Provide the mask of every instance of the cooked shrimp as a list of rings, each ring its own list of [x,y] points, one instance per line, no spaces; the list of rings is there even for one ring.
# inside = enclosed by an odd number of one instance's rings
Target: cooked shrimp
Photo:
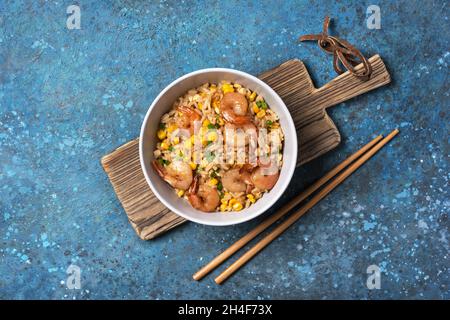
[[[249,173],[250,173],[256,169],[257,165],[258,164],[252,163],[247,163],[243,164],[243,165],[241,169],[241,171],[245,171]]]
[[[241,125],[237,125],[230,123],[226,123],[224,127],[224,133],[225,131],[224,140],[225,144],[228,138],[234,138],[234,146],[238,146],[238,141],[245,141],[246,147],[252,141],[256,146],[257,140],[257,128],[251,121],[248,122]]]
[[[210,212],[215,211],[220,203],[220,199],[219,194],[216,187],[213,187],[205,183],[201,183],[197,175],[189,189],[187,196],[190,203],[195,209],[206,212]]]
[[[243,178],[247,185],[246,194],[251,193],[251,192],[255,186],[251,178],[251,173],[257,168],[257,164],[253,163],[248,163],[248,162],[244,164],[243,165],[240,170],[240,174],[244,177]]]
[[[239,93],[235,92],[227,92],[223,97],[221,101],[220,108],[224,120],[230,123],[237,124],[241,124],[249,123],[250,119],[247,114],[248,108],[248,102],[245,96]]]
[[[178,115],[175,119],[177,125],[181,128],[188,129],[192,135],[194,132],[194,126],[196,121],[200,121],[201,117],[201,115],[199,114],[193,109],[189,107],[185,106],[182,106],[178,107]]]
[[[252,183],[251,181],[249,172],[245,170],[241,170],[237,168],[225,172],[222,178],[222,184],[224,188],[231,192],[244,192],[248,189],[248,185]]]
[[[244,132],[248,134],[252,134],[257,132],[257,129],[255,125],[250,121],[241,125],[238,125],[230,123],[226,123],[224,127],[226,131],[227,130],[236,130],[240,129],[244,131]]]
[[[258,166],[251,174],[251,180],[254,186],[261,190],[269,190],[273,188],[277,181],[279,177],[279,172],[278,168],[274,167],[273,168],[269,168],[262,166]]]
[[[157,160],[153,161],[153,165],[158,174],[168,183],[174,188],[183,190],[187,190],[190,186],[193,180],[193,176],[191,167],[187,163],[180,161],[175,161],[166,166],[161,165]]]

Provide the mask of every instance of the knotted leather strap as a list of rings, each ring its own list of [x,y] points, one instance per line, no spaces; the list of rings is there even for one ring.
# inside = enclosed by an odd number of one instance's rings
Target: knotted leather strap
[[[342,74],[346,71],[341,68],[341,63],[350,73],[363,80],[368,80],[372,72],[372,67],[368,61],[358,49],[345,40],[332,36],[328,35],[328,30],[330,19],[327,15],[324,21],[322,33],[315,35],[305,35],[300,37],[300,41],[308,41],[317,40],[320,48],[328,54],[333,54],[333,67],[338,74]],[[354,67],[362,62],[364,68],[356,71]]]

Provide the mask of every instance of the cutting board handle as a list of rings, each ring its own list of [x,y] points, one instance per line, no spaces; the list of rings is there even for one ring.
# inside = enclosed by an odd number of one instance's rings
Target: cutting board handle
[[[384,63],[379,55],[374,55],[369,60],[373,70],[372,74],[369,80],[365,81],[358,78],[347,71],[334,79],[320,88],[313,90],[311,98],[312,102],[319,105],[324,109],[335,105],[374,89],[389,83],[391,79]],[[363,65],[361,64],[355,67],[356,70],[362,69]]]

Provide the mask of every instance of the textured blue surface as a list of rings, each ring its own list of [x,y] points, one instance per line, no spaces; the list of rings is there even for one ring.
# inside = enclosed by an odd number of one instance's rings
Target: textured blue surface
[[[377,1],[381,9],[381,30],[369,30],[366,26],[366,10],[371,1],[311,1],[259,2],[209,1],[205,3],[166,1],[150,4],[144,1],[117,1],[113,2],[77,1],[81,8],[81,30],[67,30],[66,25],[66,8],[72,1],[0,1],[0,298],[75,299],[117,298],[167,299],[184,298],[358,298],[449,298],[448,218],[449,206],[449,99],[448,64],[450,60],[448,32],[448,3],[440,1]],[[298,35],[319,32],[326,13],[335,18],[331,31],[357,45],[368,56],[379,52],[394,79],[391,85],[333,108],[330,112],[342,135],[342,143],[337,149],[296,171],[295,179],[279,204],[283,203],[378,133],[387,133],[397,126],[402,132],[395,140],[280,238],[268,247],[223,286],[216,286],[211,276],[199,283],[191,279],[191,274],[261,220],[222,229],[189,223],[151,242],[140,241],[132,229],[99,162],[101,156],[138,135],[143,116],[152,100],[165,85],[187,72],[213,66],[230,67],[257,74],[290,58],[301,58],[305,63],[318,87],[334,77],[330,59],[312,43],[297,43]],[[381,267],[381,290],[368,290],[366,268],[373,263]],[[81,267],[81,290],[68,290],[66,269],[71,263]]]

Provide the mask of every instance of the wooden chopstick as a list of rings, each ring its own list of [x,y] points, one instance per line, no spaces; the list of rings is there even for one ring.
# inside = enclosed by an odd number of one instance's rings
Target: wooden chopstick
[[[244,254],[219,275],[219,276],[214,279],[217,284],[221,284],[242,266],[250,260],[265,247],[269,244],[292,225],[311,208],[320,201],[342,182],[361,166],[395,136],[400,132],[396,129],[390,133],[390,134],[352,164],[342,173],[333,180],[315,195],[302,207],[283,222]]]
[[[318,189],[346,167],[356,159],[358,158],[382,139],[382,135],[378,136],[327,173],[301,193],[293,198],[289,202],[279,209],[277,213],[271,216],[233,244],[193,275],[193,280],[200,280],[226,260],[262,232],[285,215],[292,209]]]

